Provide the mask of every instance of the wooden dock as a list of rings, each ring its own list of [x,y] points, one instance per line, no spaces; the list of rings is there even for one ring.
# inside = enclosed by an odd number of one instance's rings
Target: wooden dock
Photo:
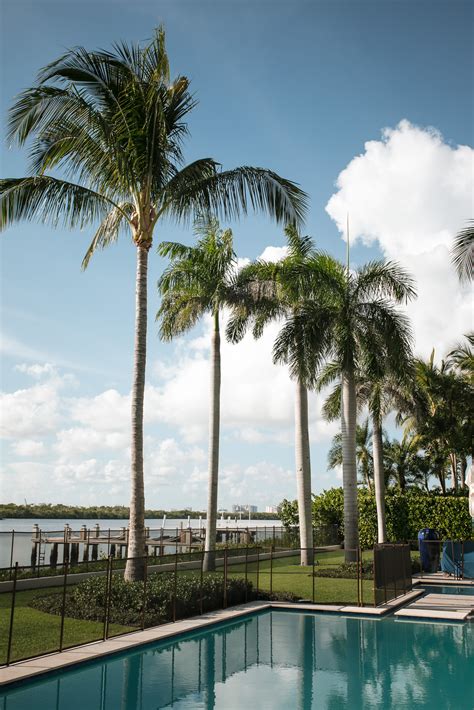
[[[32,535],[31,566],[35,567],[46,564],[56,568],[60,549],[62,553],[62,558],[69,560],[71,565],[78,563],[80,559],[84,562],[98,560],[100,547],[103,553],[118,558],[126,557],[128,552],[129,532],[128,528],[123,527],[119,530],[100,529],[98,525],[91,529],[84,526],[78,531],[73,531],[67,524],[61,534],[42,531],[35,524]],[[147,555],[160,556],[172,553],[186,553],[201,550],[204,544],[206,532],[206,528],[177,527],[167,529],[163,528],[156,530],[145,529],[145,546]],[[217,542],[247,545],[256,541],[257,537],[256,529],[237,527],[225,527],[216,530]]]

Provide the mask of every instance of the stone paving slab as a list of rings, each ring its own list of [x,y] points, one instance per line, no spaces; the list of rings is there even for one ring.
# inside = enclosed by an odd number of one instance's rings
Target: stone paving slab
[[[466,620],[470,613],[469,611],[456,611],[416,608],[408,608],[402,609],[394,613],[396,617],[427,618],[435,621],[439,619],[449,620],[464,621]]]

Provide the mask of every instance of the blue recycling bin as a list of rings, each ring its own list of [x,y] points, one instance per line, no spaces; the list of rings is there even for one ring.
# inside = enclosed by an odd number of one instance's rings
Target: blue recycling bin
[[[418,542],[420,554],[422,571],[428,573],[433,573],[438,571],[440,567],[440,543],[438,542],[441,538],[440,534],[436,530],[428,528],[418,531]]]

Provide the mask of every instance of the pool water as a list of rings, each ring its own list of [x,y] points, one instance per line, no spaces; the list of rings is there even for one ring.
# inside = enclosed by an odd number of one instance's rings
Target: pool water
[[[419,587],[415,585],[414,590],[423,588],[426,593],[442,594],[446,594],[474,596],[474,586],[442,585],[424,585],[424,584]]]
[[[172,707],[178,710],[237,710],[249,708],[259,710],[340,710],[429,708],[439,710],[472,710],[474,695],[474,627],[470,624],[456,624],[401,622],[392,618],[378,619],[276,610],[253,615],[169,642],[149,646],[14,687],[0,698],[0,710],[155,710]]]

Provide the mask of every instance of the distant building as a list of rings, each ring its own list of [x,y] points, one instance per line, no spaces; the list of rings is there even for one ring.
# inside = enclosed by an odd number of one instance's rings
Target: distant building
[[[232,506],[232,512],[235,513],[254,513],[258,512],[258,507],[253,505],[245,504],[244,505],[240,504],[235,504],[233,505]]]
[[[265,512],[268,513],[276,514],[278,513],[278,509],[277,506],[266,506],[265,508]]]

